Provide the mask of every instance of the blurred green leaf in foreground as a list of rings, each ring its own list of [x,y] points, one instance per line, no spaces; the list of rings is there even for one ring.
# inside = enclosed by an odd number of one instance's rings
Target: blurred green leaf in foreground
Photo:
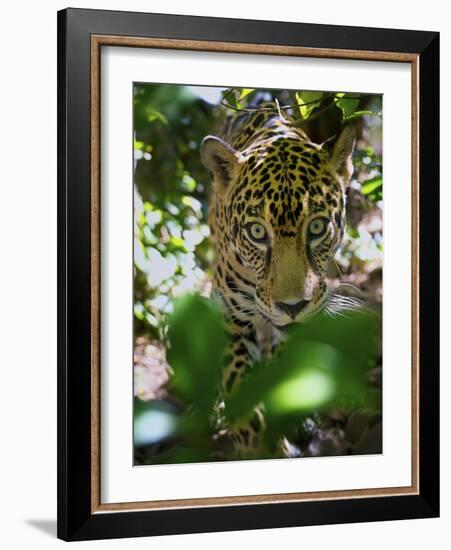
[[[379,397],[367,383],[366,373],[373,366],[376,353],[378,319],[376,315],[364,312],[350,312],[344,317],[331,318],[321,314],[307,322],[292,327],[280,351],[265,363],[257,364],[250,371],[244,382],[224,404],[224,413],[217,412],[218,391],[227,341],[225,327],[221,314],[214,308],[212,301],[196,295],[188,295],[176,301],[174,311],[169,320],[169,344],[168,359],[172,369],[172,393],[178,401],[178,413],[152,405],[137,410],[135,420],[135,443],[150,442],[176,437],[177,442],[167,455],[162,455],[159,461],[180,462],[213,460],[215,434],[226,429],[227,424],[248,416],[257,404],[264,408],[266,425],[265,438],[268,449],[273,447],[278,438],[293,435],[307,417],[333,407],[373,410],[380,406]]]

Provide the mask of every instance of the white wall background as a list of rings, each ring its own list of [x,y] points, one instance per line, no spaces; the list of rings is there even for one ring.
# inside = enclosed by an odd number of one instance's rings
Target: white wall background
[[[6,2],[2,9],[2,31],[0,35],[1,76],[0,95],[0,239],[1,246],[0,295],[1,342],[0,347],[0,540],[3,548],[51,548],[64,544],[55,539],[56,522],[56,11],[68,5],[60,0],[34,1]],[[403,546],[413,550],[428,546],[445,547],[438,540],[450,537],[451,506],[450,483],[451,443],[451,400],[447,394],[451,379],[449,367],[451,360],[449,347],[450,311],[442,313],[442,452],[442,519],[427,520],[180,536],[85,543],[83,547],[143,548],[151,544],[154,549],[191,548],[269,547],[339,548],[366,550]],[[451,150],[450,133],[445,126],[451,123],[450,111],[451,21],[443,0],[411,0],[408,5],[390,0],[286,2],[282,4],[253,0],[201,1],[168,0],[156,2],[71,0],[71,7],[82,7],[319,23],[434,30],[442,32],[442,112],[442,158],[447,159]],[[442,178],[442,282],[451,280],[449,246],[451,217],[445,209],[451,202],[450,175],[443,162]],[[442,285],[442,311],[451,306],[449,286]]]

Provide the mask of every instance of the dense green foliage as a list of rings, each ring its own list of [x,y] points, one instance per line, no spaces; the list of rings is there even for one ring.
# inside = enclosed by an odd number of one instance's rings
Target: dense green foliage
[[[176,439],[178,443],[159,455],[158,461],[179,462],[230,458],[213,435],[221,429],[223,421],[232,422],[248,417],[256,405],[264,405],[266,428],[265,435],[268,450],[282,435],[296,439],[304,428],[305,421],[313,411],[319,412],[332,405],[348,408],[361,408],[374,412],[380,408],[380,393],[371,389],[365,381],[364,375],[374,360],[376,352],[376,315],[357,312],[336,319],[320,317],[293,328],[286,343],[278,354],[266,362],[255,366],[245,381],[224,404],[224,412],[211,417],[217,399],[226,341],[226,334],[221,315],[215,310],[210,301],[195,295],[189,295],[178,300],[169,321],[169,359],[173,372],[171,392],[178,402],[178,409],[150,401],[138,405],[135,420],[135,442],[142,446],[155,444],[155,432],[164,440]]]
[[[335,134],[342,123],[353,121],[359,134],[354,158],[355,171],[348,197],[348,221],[347,236],[330,274],[332,278],[349,282],[370,294],[369,305],[374,308],[380,300],[380,278],[382,243],[380,207],[382,203],[381,120],[381,97],[368,95],[304,91],[259,90],[240,88],[218,90],[183,86],[135,84],[134,97],[135,220],[134,233],[134,303],[135,337],[142,336],[167,355],[172,376],[164,398],[148,400],[152,392],[144,391],[135,380],[135,443],[141,454],[138,462],[210,460],[216,456],[228,457],[222,447],[221,430],[225,419],[220,411],[212,415],[225,342],[221,318],[205,301],[193,297],[182,299],[187,294],[210,295],[212,254],[207,217],[210,185],[206,171],[200,162],[199,147],[206,134],[217,134],[226,116],[237,110],[254,109],[263,101],[275,101],[294,116],[315,142],[319,143]],[[257,365],[248,381],[224,410],[233,417],[247,413],[256,402],[264,403],[267,411],[269,437],[291,433],[297,442],[307,441],[312,419],[319,425],[318,413],[339,406],[347,411],[366,410],[373,419],[379,406],[363,374],[378,358],[373,344],[374,317],[361,316],[333,320],[321,316],[314,323],[296,328],[283,352],[270,365]]]

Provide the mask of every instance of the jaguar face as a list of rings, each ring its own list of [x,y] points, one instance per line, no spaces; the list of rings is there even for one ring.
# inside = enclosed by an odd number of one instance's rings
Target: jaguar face
[[[326,305],[328,291],[326,277],[327,268],[342,240],[344,225],[344,204],[345,188],[352,173],[351,157],[354,140],[353,132],[348,126],[336,139],[321,146],[294,137],[278,136],[241,152],[235,150],[218,138],[208,137],[203,142],[202,157],[213,178],[216,193],[217,223],[221,225],[221,233],[217,238],[221,240],[220,253],[231,258],[246,270],[248,280],[252,281],[252,298],[260,315],[274,326],[282,328],[294,322],[299,322],[315,314]]]
[[[320,310],[324,305],[327,298],[327,286],[325,278],[328,263],[333,257],[336,248],[335,244],[340,240],[341,228],[336,226],[330,214],[324,211],[312,216],[300,216],[297,225],[280,227],[275,221],[266,202],[260,215],[256,217],[253,205],[248,207],[237,236],[231,239],[232,245],[237,255],[246,267],[254,274],[255,286],[254,300],[261,315],[277,327],[282,327],[293,322],[302,320]]]

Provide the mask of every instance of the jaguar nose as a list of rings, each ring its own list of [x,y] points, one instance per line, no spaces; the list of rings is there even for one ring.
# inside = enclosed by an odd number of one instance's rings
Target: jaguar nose
[[[281,302],[276,302],[276,306],[282,311],[287,314],[294,319],[309,303],[309,300],[302,300],[295,303]]]

